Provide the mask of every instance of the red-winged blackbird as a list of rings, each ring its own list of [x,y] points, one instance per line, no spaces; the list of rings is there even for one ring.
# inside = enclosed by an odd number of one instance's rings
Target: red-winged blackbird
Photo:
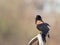
[[[43,33],[41,33],[43,41],[46,42],[46,36],[49,31],[49,26],[48,28],[49,24],[44,22],[43,21],[40,15],[37,15],[36,18],[35,22],[36,24],[39,19],[41,23],[42,22],[41,24],[37,24],[37,29]],[[49,38],[49,35],[48,36]]]

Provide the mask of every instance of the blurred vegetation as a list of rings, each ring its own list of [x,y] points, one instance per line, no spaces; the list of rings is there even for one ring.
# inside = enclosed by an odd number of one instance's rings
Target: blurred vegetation
[[[59,36],[60,32],[60,20],[59,22],[60,17],[60,13],[54,12],[52,11],[55,11],[51,9],[51,13],[50,11],[49,13],[50,10],[48,11],[49,8],[48,7],[46,8],[47,7],[43,7],[47,5],[44,5],[45,3],[46,2],[42,0],[41,2],[43,3],[38,2],[40,1],[38,0],[37,1],[35,0],[31,1],[33,0],[0,0],[0,45],[28,45],[28,43],[30,40],[32,38],[39,33],[41,33],[36,29],[35,20],[35,16],[38,14],[40,14],[45,22],[49,23],[51,25],[50,29],[51,27],[50,36],[51,34],[51,39],[46,39],[49,41],[47,41],[49,45],[59,45],[60,43],[59,44],[60,40],[60,34]],[[50,3],[51,4],[48,0],[48,3],[45,4],[48,4]]]

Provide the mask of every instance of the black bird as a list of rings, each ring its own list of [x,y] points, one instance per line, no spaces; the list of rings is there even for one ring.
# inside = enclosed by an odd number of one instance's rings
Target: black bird
[[[48,35],[48,37],[50,37],[48,33],[50,33],[49,32],[49,30],[50,30],[48,26],[51,26],[47,23],[43,22],[42,17],[39,15],[37,15],[35,19],[35,24],[37,25],[36,28],[43,33],[41,33],[43,41],[46,42],[46,37],[47,33]]]

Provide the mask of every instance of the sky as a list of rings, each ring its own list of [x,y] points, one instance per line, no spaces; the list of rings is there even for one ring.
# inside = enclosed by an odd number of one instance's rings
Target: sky
[[[35,7],[37,10],[41,10],[40,6],[41,7],[44,9],[42,9],[44,13],[45,12],[50,13],[54,12],[59,13],[60,11],[60,0],[41,0],[43,1],[39,0],[35,1],[37,0],[33,1],[33,3]],[[41,2],[42,2],[42,3],[41,4]]]

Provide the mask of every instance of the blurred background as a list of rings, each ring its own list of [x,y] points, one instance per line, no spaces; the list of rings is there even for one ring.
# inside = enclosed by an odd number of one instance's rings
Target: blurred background
[[[28,42],[35,36],[40,32],[36,29],[35,20],[36,15],[41,15],[44,21],[45,22],[49,23],[51,27],[50,28],[50,34],[51,38],[49,39],[47,39],[47,44],[45,45],[60,45],[60,0],[0,0],[0,45],[28,45]],[[38,44],[34,44],[32,45],[36,45]]]

